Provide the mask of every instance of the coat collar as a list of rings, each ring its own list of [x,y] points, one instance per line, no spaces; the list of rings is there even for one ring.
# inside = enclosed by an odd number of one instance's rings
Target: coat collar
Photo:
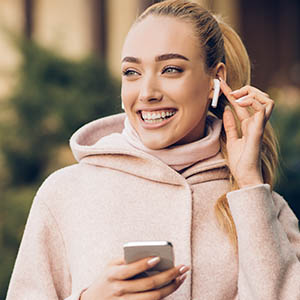
[[[87,124],[74,133],[70,140],[70,145],[73,153],[77,161],[97,166],[114,169],[122,172],[150,180],[173,185],[187,185],[186,178],[193,178],[192,182],[202,182],[218,178],[228,177],[226,172],[215,172],[216,169],[224,169],[226,162],[220,152],[216,155],[207,159],[197,163],[184,170],[181,174],[173,169],[157,158],[152,155],[140,150],[132,148],[121,134],[124,127],[125,113],[123,113],[96,120]]]

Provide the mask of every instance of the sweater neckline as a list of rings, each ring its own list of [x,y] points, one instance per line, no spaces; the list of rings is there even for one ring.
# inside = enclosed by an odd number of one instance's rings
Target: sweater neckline
[[[222,120],[221,120],[209,115],[206,120],[206,136],[194,142],[182,145],[176,145],[164,149],[154,150],[147,147],[143,144],[138,134],[131,125],[129,120],[126,116],[124,123],[124,127],[122,134],[127,143],[136,149],[140,150],[158,158],[172,168],[179,172],[183,171],[196,163],[215,156],[220,150],[220,143],[219,139],[222,126]]]

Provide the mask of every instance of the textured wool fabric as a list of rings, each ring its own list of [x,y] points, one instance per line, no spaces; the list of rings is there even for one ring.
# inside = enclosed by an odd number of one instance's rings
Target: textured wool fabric
[[[108,262],[123,255],[122,245],[126,242],[140,240],[168,240],[174,245],[175,263],[190,265],[191,270],[182,286],[165,300],[285,300],[300,299],[300,236],[297,219],[284,199],[264,184],[229,192],[228,172],[225,161],[220,153],[194,164],[180,174],[156,157],[132,147],[122,136],[125,115],[121,114],[94,121],[86,125],[74,134],[70,142],[73,152],[79,163],[62,169],[49,176],[37,193],[30,212],[10,283],[7,300],[56,300],[61,299],[78,300],[81,292],[99,278]],[[218,198],[226,192],[238,236],[238,253],[235,252],[226,235],[219,227],[214,212],[214,206]]]

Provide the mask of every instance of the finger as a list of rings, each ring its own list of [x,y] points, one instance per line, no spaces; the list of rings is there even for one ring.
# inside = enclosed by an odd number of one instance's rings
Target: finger
[[[243,96],[251,93],[255,93],[260,94],[266,97],[268,97],[270,96],[266,93],[252,86],[247,85],[241,88],[231,92],[230,94],[234,96],[235,98],[239,98]]]
[[[221,83],[220,86],[223,93],[231,104],[235,111],[240,121],[241,121],[249,117],[250,117],[250,113],[245,108],[238,105],[239,104],[235,102],[236,100],[236,99],[233,95],[229,94],[233,91],[231,89],[224,80],[220,80]]]
[[[229,106],[226,106],[225,109],[223,116],[223,120],[224,128],[226,133],[227,141],[231,140],[235,140],[238,139],[238,133],[234,117],[232,112]]]
[[[266,112],[266,104],[263,104],[256,100],[256,99],[252,97],[246,98],[242,100],[244,101],[240,101],[238,104],[243,107],[252,107],[255,113],[260,113],[261,115],[262,120],[266,119],[265,118]]]
[[[274,102],[272,99],[271,102],[267,104],[265,108],[266,116],[265,115],[266,120],[269,120],[273,110],[274,106]]]
[[[152,299],[163,299],[177,290],[182,284],[185,281],[186,277],[187,276],[183,275],[184,277],[181,278],[172,282],[172,283],[160,289],[154,290],[146,293],[149,293],[149,300]]]
[[[247,107],[251,106],[253,108],[254,112],[253,116],[254,120],[254,127],[252,128],[256,128],[255,131],[255,137],[256,135],[259,139],[261,135],[262,135],[264,127],[267,121],[265,117],[266,114],[265,109],[266,109],[264,104],[262,104],[254,99],[252,98],[253,99],[248,99],[240,103],[240,105],[247,106]],[[242,125],[242,129],[243,131],[243,127]]]
[[[265,117],[267,121],[270,118],[272,111],[274,107],[274,101],[268,97],[260,93],[256,93],[252,94],[254,99],[258,101],[259,103],[264,104],[265,110]],[[242,101],[237,101],[240,102],[244,102]]]
[[[112,266],[112,267],[109,273],[109,279],[112,280],[125,280],[130,278],[134,276],[151,268],[159,262],[159,257],[156,258],[156,260],[152,260],[156,257],[147,257],[132,263]]]
[[[174,292],[182,285],[186,278],[186,275],[181,275],[183,276],[177,278],[169,284],[161,288],[144,292],[137,293],[133,294],[128,294],[123,297],[126,300],[137,300],[141,299],[148,300],[159,299],[163,299]]]
[[[123,257],[119,257],[119,258],[114,259],[109,262],[108,264],[109,266],[112,265],[110,266],[115,265],[120,265],[125,264],[125,261]]]
[[[150,276],[145,278],[129,280],[130,281],[122,281],[121,283],[122,289],[126,292],[124,293],[129,293],[142,292],[150,290],[157,289],[168,284],[174,280],[178,277],[184,274],[190,269],[188,266],[180,265],[178,266],[170,269],[166,271],[161,272],[158,274]]]

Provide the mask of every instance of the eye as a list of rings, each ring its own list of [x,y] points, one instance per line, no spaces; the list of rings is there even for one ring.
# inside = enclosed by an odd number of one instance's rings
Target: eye
[[[166,73],[168,74],[177,73],[181,73],[184,71],[181,68],[173,66],[168,66],[164,68],[162,72],[162,74]]]
[[[128,69],[126,70],[125,70],[122,72],[123,76],[129,76],[138,75],[140,74],[136,71],[132,69]]]

